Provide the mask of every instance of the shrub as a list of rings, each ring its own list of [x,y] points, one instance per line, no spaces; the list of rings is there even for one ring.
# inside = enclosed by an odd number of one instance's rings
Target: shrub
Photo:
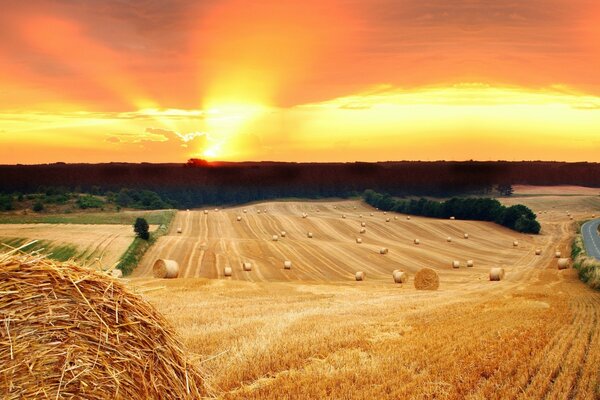
[[[103,206],[104,202],[100,199],[94,196],[90,195],[86,195],[84,196],[80,196],[77,201],[77,205],[82,209],[95,208],[99,208]]]
[[[44,210],[44,206],[42,202],[38,200],[38,201],[35,202],[32,209],[36,212],[40,212]]]
[[[144,240],[148,240],[149,238],[149,225],[147,221],[143,218],[137,218],[134,224],[134,230],[138,237]]]

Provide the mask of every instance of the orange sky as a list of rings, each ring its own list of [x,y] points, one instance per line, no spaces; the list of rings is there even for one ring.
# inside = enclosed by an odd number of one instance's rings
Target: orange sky
[[[141,161],[156,162],[182,162],[191,157],[226,160],[345,161],[472,159],[600,161],[600,3],[594,0],[473,1],[417,0],[329,0],[99,1],[22,1],[4,2],[0,16],[0,163]]]

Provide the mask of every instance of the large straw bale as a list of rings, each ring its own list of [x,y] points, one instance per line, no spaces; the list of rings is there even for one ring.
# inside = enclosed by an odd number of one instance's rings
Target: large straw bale
[[[17,254],[14,250],[12,254],[0,254],[0,318],[3,322],[0,332],[0,398],[9,400],[24,399],[198,399],[206,396],[199,371],[186,360],[184,350],[174,330],[160,313],[139,295],[133,294],[125,285],[103,273],[72,263],[54,263],[38,255]]]
[[[414,279],[414,285],[416,289],[421,290],[437,290],[439,287],[439,277],[436,271],[430,268],[423,268],[417,272]]]
[[[177,278],[179,273],[179,266],[177,262],[173,260],[161,259],[157,259],[153,265],[153,276],[156,278],[166,278],[168,279]]]

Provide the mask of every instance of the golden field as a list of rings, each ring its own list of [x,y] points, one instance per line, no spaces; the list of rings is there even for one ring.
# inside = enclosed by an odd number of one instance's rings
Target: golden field
[[[508,398],[591,399],[600,398],[600,294],[580,283],[574,270],[557,271],[554,252],[557,248],[567,255],[576,224],[564,213],[567,207],[579,220],[599,209],[597,196],[575,197],[526,197],[507,200],[527,204],[537,212],[543,228],[539,236],[522,235],[490,223],[436,220],[378,212],[358,202],[275,202],[222,210],[178,212],[169,232],[152,247],[127,284],[142,294],[164,314],[182,336],[192,358],[205,371],[208,396],[229,399],[380,399],[385,398],[504,399]],[[178,260],[182,279],[159,280],[151,278],[151,264],[159,257]],[[424,265],[435,269],[441,278],[439,291],[416,291],[413,286],[414,273]],[[491,266],[503,266],[508,273],[502,282],[489,282],[487,274]],[[392,282],[391,271],[398,268],[409,272],[410,281],[401,286]],[[366,271],[366,281],[354,282],[355,271]],[[252,272],[241,271],[241,261],[253,262]],[[233,268],[232,278],[222,277],[225,265]],[[274,243],[271,236],[283,230],[288,234]],[[291,271],[282,269],[286,258],[294,262]],[[452,270],[450,262],[460,259],[462,268]],[[476,263],[472,269],[463,265],[468,258]],[[390,248],[387,256],[378,253],[380,247]],[[543,250],[542,256],[534,256],[536,247]],[[358,234],[364,220],[366,233]],[[307,230],[314,233],[312,240],[306,237]],[[361,236],[364,242],[357,245],[355,238]]]

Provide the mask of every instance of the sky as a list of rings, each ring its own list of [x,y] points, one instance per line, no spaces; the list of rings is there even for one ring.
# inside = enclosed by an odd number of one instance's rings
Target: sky
[[[600,2],[593,0],[172,0],[78,0],[5,0],[0,15],[0,164],[66,162],[184,162],[190,158],[231,161],[259,160],[292,161],[481,160],[543,160],[600,162]]]

